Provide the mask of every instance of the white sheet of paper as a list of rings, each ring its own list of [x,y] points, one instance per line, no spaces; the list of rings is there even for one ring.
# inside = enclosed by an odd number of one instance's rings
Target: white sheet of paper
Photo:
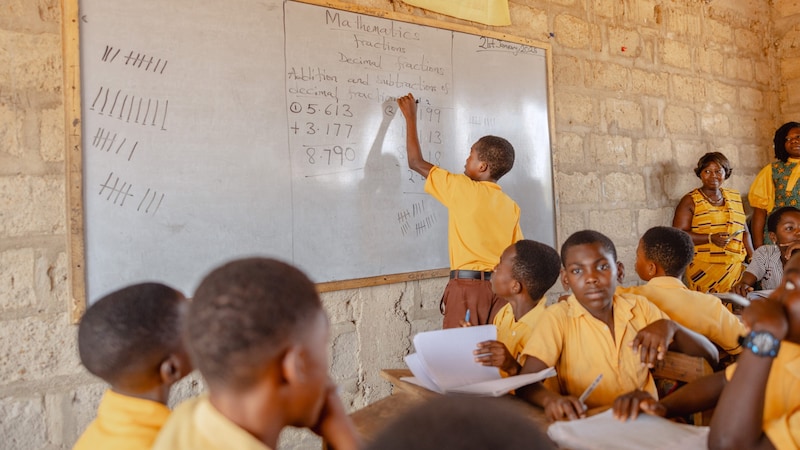
[[[634,421],[622,422],[613,418],[612,411],[608,411],[580,420],[554,422],[548,428],[548,436],[561,447],[576,450],[640,450],[707,449],[707,443],[709,428],[677,423],[664,418],[641,414]]]
[[[418,333],[413,340],[416,351],[419,355],[419,359],[426,373],[435,384],[444,391],[448,391],[453,388],[489,380],[501,378],[498,367],[484,366],[475,362],[473,353],[479,342],[497,339],[497,330],[494,324],[468,327],[444,329]]]

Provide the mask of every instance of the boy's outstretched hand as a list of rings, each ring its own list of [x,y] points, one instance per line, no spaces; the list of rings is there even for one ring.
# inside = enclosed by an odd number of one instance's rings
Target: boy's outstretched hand
[[[495,340],[479,342],[477,348],[472,352],[475,356],[475,362],[479,363],[484,366],[492,366],[500,368],[510,376],[518,374],[521,367],[502,342]]]
[[[667,319],[661,319],[646,326],[639,331],[631,343],[632,350],[640,355],[641,363],[649,368],[655,367],[656,362],[664,358],[677,330],[675,323]]]
[[[318,422],[311,430],[321,437],[322,437],[328,448],[338,450],[356,450],[362,447],[360,438],[338,395],[336,386],[332,381],[328,387],[324,404],[320,413]]]
[[[410,93],[406,95],[398,98],[397,101],[399,108],[403,114],[406,120],[412,119],[416,119],[416,115],[417,105],[416,101],[413,95]]]
[[[637,390],[621,395],[614,401],[613,408],[613,414],[615,418],[624,422],[629,419],[634,420],[637,418],[640,412],[644,412],[648,414],[664,417],[666,414],[666,408],[648,393],[640,390]]]

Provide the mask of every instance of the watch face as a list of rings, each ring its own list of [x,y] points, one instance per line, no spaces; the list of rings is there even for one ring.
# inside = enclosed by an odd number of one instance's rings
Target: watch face
[[[752,339],[752,343],[756,346],[759,352],[767,352],[771,351],[774,346],[774,339],[768,334],[763,334],[759,333],[754,335]]]

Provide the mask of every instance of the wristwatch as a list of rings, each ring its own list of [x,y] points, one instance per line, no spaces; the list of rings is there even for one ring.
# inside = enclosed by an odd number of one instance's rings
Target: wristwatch
[[[739,344],[748,349],[757,356],[776,357],[780,347],[780,341],[767,331],[752,331],[745,336],[739,336]]]

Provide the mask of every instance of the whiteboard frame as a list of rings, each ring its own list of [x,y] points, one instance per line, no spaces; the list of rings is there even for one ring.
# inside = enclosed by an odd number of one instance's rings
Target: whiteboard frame
[[[82,121],[81,102],[79,36],[79,0],[61,0],[62,18],[62,38],[65,126],[65,156],[67,235],[68,281],[71,321],[76,324],[87,307],[86,290],[84,218],[83,209],[83,173],[81,119]],[[548,43],[490,30],[488,26],[480,27],[384,10],[332,0],[283,0],[320,6],[366,15],[507,41],[538,48],[544,51],[546,68],[548,125],[551,155],[555,133],[554,128],[552,49]],[[443,277],[448,275],[449,268],[404,273],[318,283],[317,288],[319,292],[326,292]],[[553,224],[556,231],[555,222],[559,208],[554,188],[553,190],[554,210]]]

